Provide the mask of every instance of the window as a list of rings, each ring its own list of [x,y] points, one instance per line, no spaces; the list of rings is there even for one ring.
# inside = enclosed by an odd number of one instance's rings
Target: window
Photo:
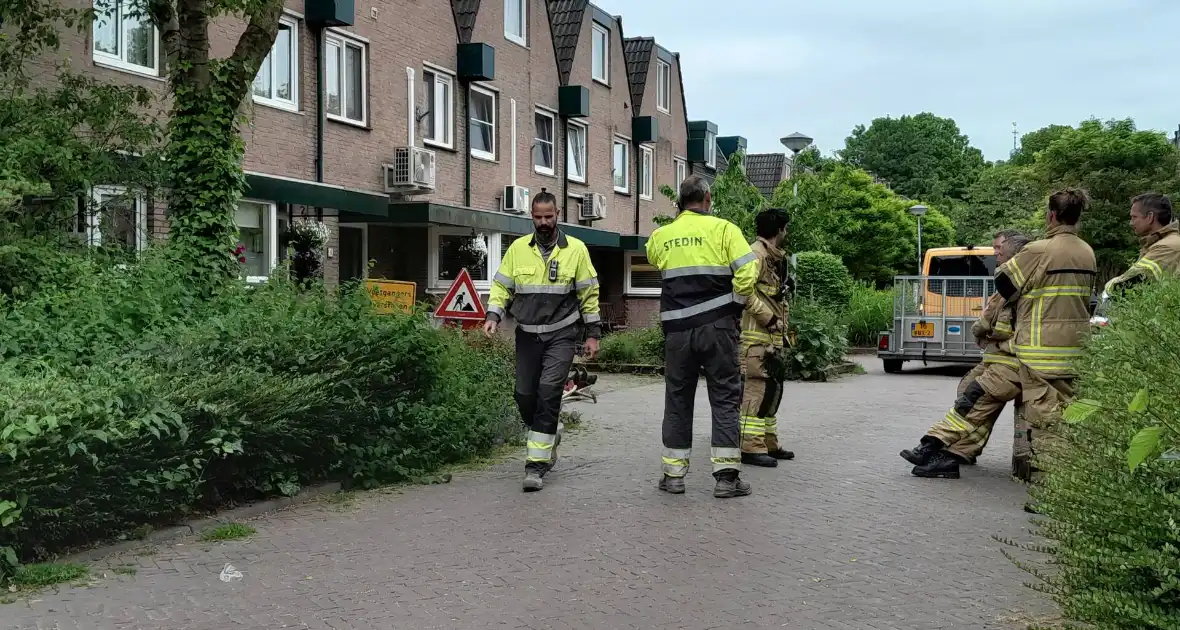
[[[629,295],[650,296],[659,296],[661,289],[661,275],[659,270],[649,263],[645,255],[639,254],[628,254],[626,258],[625,293]]]
[[[717,147],[715,134],[711,132],[706,132],[705,140],[706,162],[706,166],[710,168],[716,168],[716,157]]]
[[[680,185],[687,177],[687,165],[686,160],[679,158],[674,158],[675,172],[675,181],[674,186],[678,189]]]
[[[571,181],[586,183],[587,161],[587,127],[572,122],[568,125],[567,140],[567,176]]]
[[[367,72],[366,61],[367,46],[361,42],[330,32],[325,37],[325,79],[327,102],[326,110],[327,118],[362,125],[366,124],[366,76]]]
[[[613,143],[613,183],[615,191],[624,193],[629,192],[629,146],[626,141],[616,139]]]
[[[657,109],[664,113],[670,113],[670,100],[671,86],[670,82],[671,66],[666,62],[661,60],[657,60]]]
[[[527,46],[527,0],[505,0],[504,23],[505,38],[523,46]]]
[[[497,269],[508,247],[519,236],[477,230],[469,228],[459,228],[432,226],[430,230],[431,252],[429,264],[430,288],[444,290],[450,287],[462,269],[466,268],[477,288],[485,290],[490,288],[490,279]]]
[[[278,247],[279,223],[275,204],[267,202],[241,200],[238,205],[235,216],[236,224],[239,231],[239,244],[243,249],[240,256],[246,260],[243,264],[246,282],[265,282],[277,264],[279,256]]]
[[[653,199],[653,181],[654,153],[652,147],[643,146],[641,149],[641,157],[639,177],[639,193],[641,198],[649,200]]]
[[[428,110],[425,115],[423,136],[425,142],[438,145],[447,148],[453,148],[454,144],[453,88],[454,84],[451,76],[431,70],[425,70],[423,74],[426,99]]]
[[[284,16],[280,21],[275,41],[270,51],[261,63],[253,85],[253,97],[255,102],[284,109],[298,110],[298,77],[299,67],[297,22]]]
[[[609,66],[610,56],[609,52],[610,32],[606,28],[594,22],[592,36],[592,76],[594,80],[609,85]]]
[[[548,175],[554,175],[555,162],[554,149],[554,138],[555,118],[552,114],[538,110],[535,114],[535,136],[533,150],[534,167],[536,172]]]
[[[470,91],[469,114],[469,143],[472,156],[482,159],[495,161],[496,157],[496,95],[492,92],[473,86]]]
[[[92,189],[90,200],[71,223],[69,232],[91,246],[113,247],[132,252],[139,251],[147,246],[148,237],[147,226],[147,206],[145,197],[129,193],[124,187],[100,186]]]
[[[92,29],[94,58],[97,62],[134,72],[155,76],[159,75],[158,33],[147,15],[131,15],[137,11],[131,0],[95,0],[94,5],[96,13]]]

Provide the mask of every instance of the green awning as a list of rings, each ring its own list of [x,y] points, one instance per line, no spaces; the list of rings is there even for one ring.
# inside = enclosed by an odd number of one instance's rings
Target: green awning
[[[479,210],[429,202],[414,202],[402,203],[396,202],[389,205],[388,220],[397,223],[430,224],[455,226],[497,232],[516,234],[530,234],[533,230],[532,220],[523,215],[514,215],[498,212]],[[620,248],[620,235],[614,232],[577,225],[562,225],[561,229],[590,246],[599,247]]]
[[[647,236],[635,235],[620,236],[620,246],[623,250],[632,251],[644,251],[649,238]]]
[[[245,176],[247,184],[246,197],[262,200],[334,209],[338,211],[342,217],[350,215],[362,215],[368,217],[389,217],[389,196],[383,194],[326,184],[247,172]]]

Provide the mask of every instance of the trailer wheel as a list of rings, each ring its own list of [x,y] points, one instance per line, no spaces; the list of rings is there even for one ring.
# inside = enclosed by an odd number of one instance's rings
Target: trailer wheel
[[[883,362],[883,369],[888,374],[896,374],[902,372],[903,361],[896,359],[885,359]]]

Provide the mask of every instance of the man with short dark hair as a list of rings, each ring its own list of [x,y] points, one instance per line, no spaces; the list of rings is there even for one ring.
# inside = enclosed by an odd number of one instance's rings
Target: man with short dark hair
[[[787,232],[788,216],[784,209],[772,208],[760,212],[755,218],[757,238],[750,246],[758,262],[759,273],[754,292],[746,304],[741,321],[743,395],[741,411],[742,431],[742,463],[765,467],[776,467],[779,460],[793,460],[794,453],[782,448],[778,440],[776,414],[783,396],[782,351],[787,322],[787,259],[781,245]]]
[[[1146,193],[1133,198],[1130,212],[1130,224],[1133,231],[1141,240],[1140,258],[1123,274],[1109,281],[1105,288],[1108,294],[1123,291],[1144,281],[1157,280],[1166,275],[1171,276],[1180,275],[1180,230],[1175,222],[1170,197],[1157,193]]]
[[[589,359],[597,353],[600,334],[599,283],[586,246],[579,240],[563,233],[557,226],[557,199],[543,188],[530,204],[535,233],[529,238],[519,237],[509,247],[493,280],[484,332],[489,337],[495,334],[502,317],[508,312],[516,321],[516,380],[515,397],[522,419],[528,427],[526,466],[523,490],[529,492],[542,490],[544,475],[553,468],[563,428],[559,420],[562,394],[573,360],[579,335],[579,322],[589,328],[584,350]]]
[[[684,494],[691,453],[695,394],[700,374],[705,375],[712,412],[711,458],[717,499],[750,495],[750,484],[740,479],[740,408],[742,397],[742,380],[740,368],[740,314],[752,295],[758,276],[758,263],[737,225],[711,215],[712,199],[708,183],[699,176],[690,176],[681,183],[678,204],[680,211],[674,221],[655,230],[646,245],[647,259],[662,272],[660,317],[665,336],[665,400],[661,490],[673,494]]]
[[[1027,421],[1030,425],[1032,460],[1030,478],[1033,483],[1039,482],[1044,475],[1038,468],[1038,456],[1057,439],[1054,433],[1062,409],[1074,396],[1075,361],[1081,354],[1084,341],[1090,331],[1090,301],[1097,272],[1094,251],[1079,235],[1078,223],[1089,202],[1088,194],[1078,189],[1064,189],[1050,195],[1046,212],[1047,238],[1031,243],[996,270],[996,288],[1008,303],[1016,306],[1016,329],[1012,345],[1020,362],[1021,385]],[[1026,511],[1035,511],[1031,505],[1026,505]]]

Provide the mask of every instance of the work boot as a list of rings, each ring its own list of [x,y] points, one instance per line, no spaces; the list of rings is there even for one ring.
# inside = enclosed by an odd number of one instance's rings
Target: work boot
[[[673,494],[683,494],[685,491],[685,483],[683,478],[671,477],[664,475],[659,483],[659,490]]]
[[[1027,513],[1035,515],[1041,515],[1041,512],[1038,511],[1032,502],[1028,502],[1023,505],[1023,510]]]
[[[543,486],[542,474],[534,471],[528,471],[524,479],[522,489],[526,492],[533,492],[541,490]]]
[[[714,497],[719,498],[732,498],[750,495],[752,491],[750,483],[740,480],[738,471],[734,470],[726,470],[716,474],[716,483],[714,491]]]
[[[912,449],[907,449],[900,452],[900,456],[910,463],[916,466],[922,466],[928,463],[933,456],[947,446],[936,438],[929,436],[924,436],[918,446]]]
[[[929,478],[960,479],[960,459],[945,451],[939,451],[924,464],[913,468],[912,474],[919,477]]]
[[[785,450],[780,447],[768,453],[769,456],[777,460],[793,460],[795,456],[794,451]]]
[[[741,463],[761,467],[777,467],[778,463],[777,459],[768,454],[760,453],[747,453],[743,452],[741,456]]]

